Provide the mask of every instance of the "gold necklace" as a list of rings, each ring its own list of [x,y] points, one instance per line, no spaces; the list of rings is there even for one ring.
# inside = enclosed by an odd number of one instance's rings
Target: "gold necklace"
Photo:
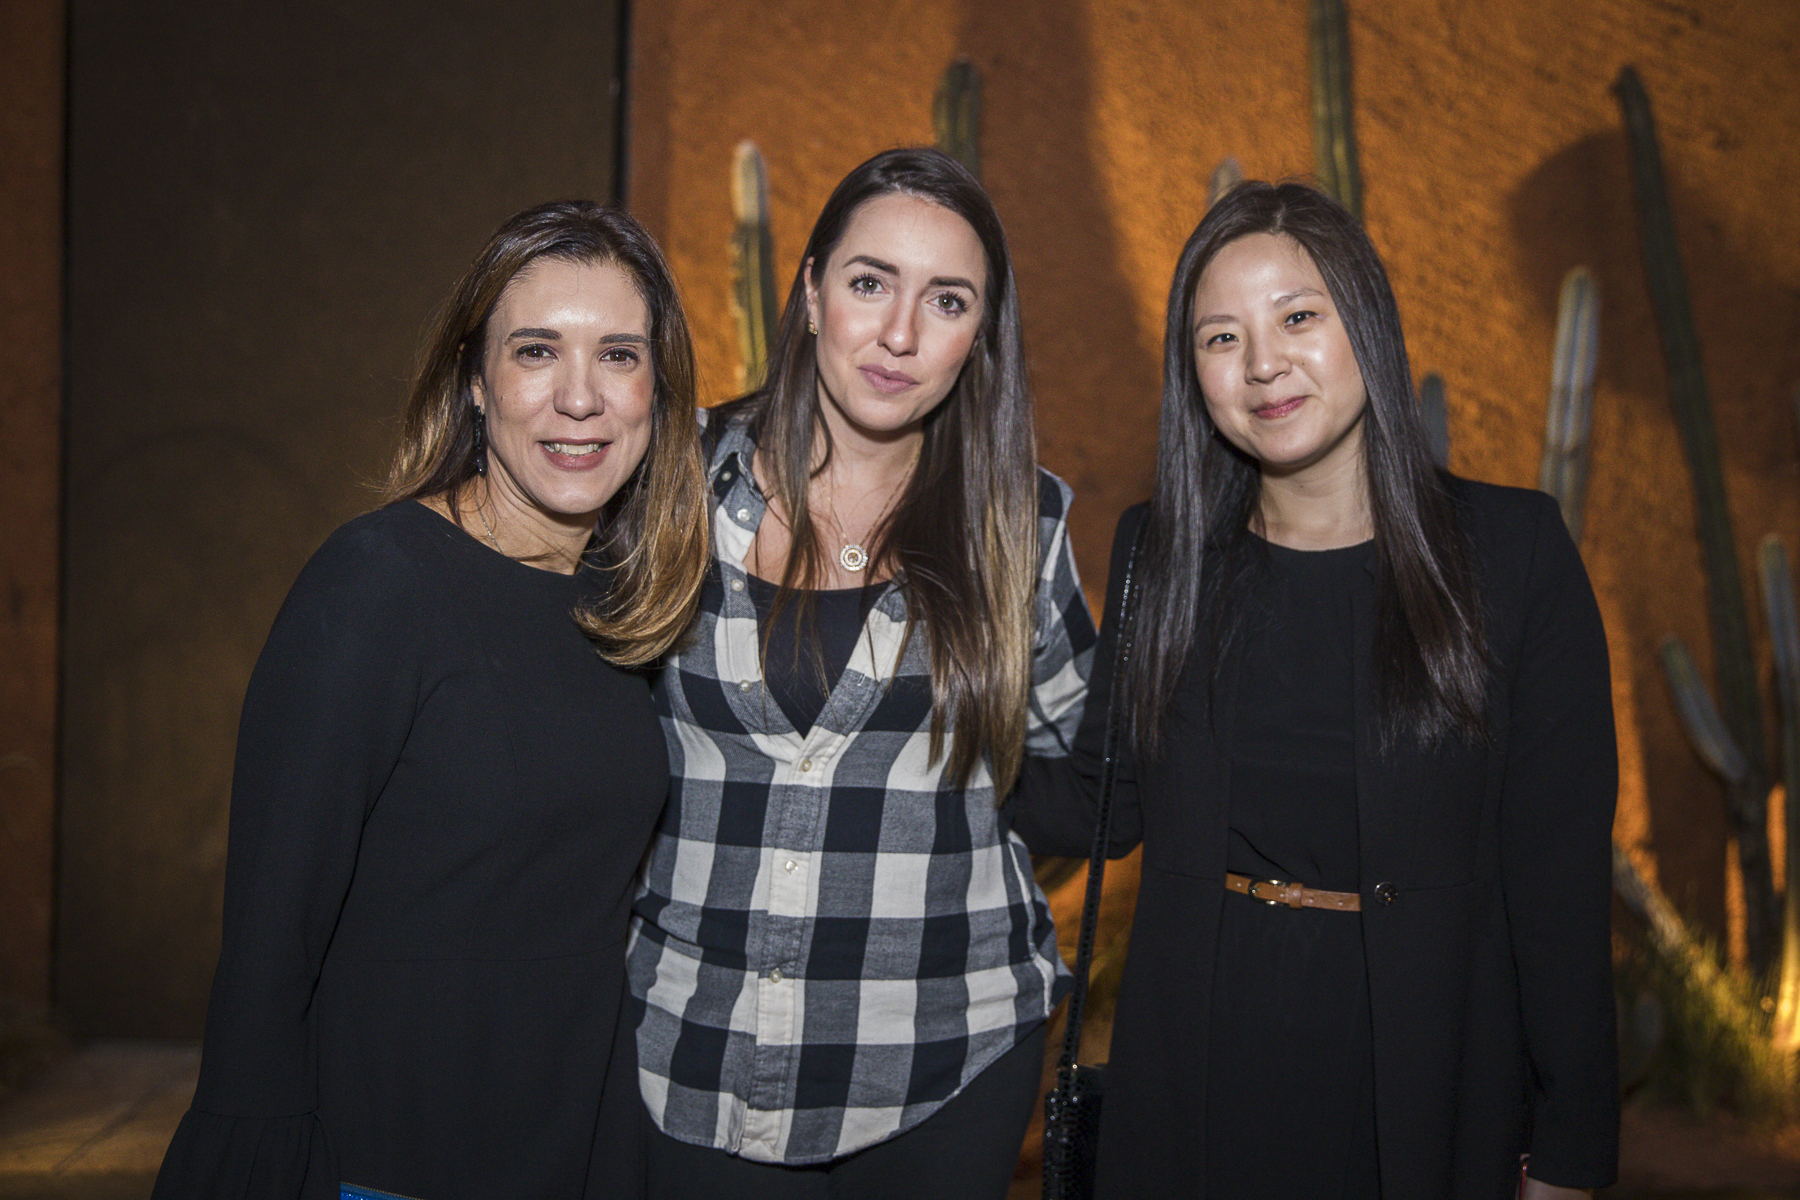
[[[499,553],[505,554],[499,546],[490,523],[486,516],[484,507],[478,501],[477,506],[477,513],[491,546]]]
[[[838,560],[843,569],[854,574],[863,571],[871,559],[865,547],[855,540],[846,539],[838,552]],[[910,476],[910,470],[890,492],[875,520],[869,527],[870,532],[877,531]],[[835,509],[835,497],[828,497],[828,507],[840,538],[844,537],[844,527]]]

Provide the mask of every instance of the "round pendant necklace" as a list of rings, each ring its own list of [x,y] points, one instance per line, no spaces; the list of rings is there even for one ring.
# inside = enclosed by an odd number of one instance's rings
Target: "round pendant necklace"
[[[862,572],[870,563],[870,555],[859,541],[846,540],[839,551],[838,560],[844,570],[853,574]],[[889,494],[875,520],[869,527],[870,532],[877,531],[905,485],[906,476]],[[833,523],[842,536],[843,527],[835,509],[835,504],[828,501]]]

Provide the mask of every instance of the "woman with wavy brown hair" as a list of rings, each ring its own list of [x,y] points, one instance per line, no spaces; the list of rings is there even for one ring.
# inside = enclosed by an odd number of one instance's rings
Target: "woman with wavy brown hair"
[[[714,562],[695,635],[665,667],[657,689],[671,752],[672,792],[648,861],[630,957],[633,990],[646,1005],[639,1040],[643,1094],[657,1128],[650,1136],[651,1195],[659,1197],[925,1196],[989,1200],[1004,1194],[1039,1087],[1044,1021],[1067,978],[1028,856],[995,811],[1026,750],[1054,754],[1077,723],[1093,634],[1065,533],[1069,490],[1038,467],[1011,263],[994,205],[966,169],[936,150],[893,150],[855,167],[826,201],[801,259],[762,389],[709,415]]]
[[[223,939],[198,1090],[165,1160],[155,1194],[172,1200],[397,1195],[432,1200],[502,1196],[631,1196],[641,1188],[642,1125],[622,957],[634,875],[668,786],[667,756],[642,672],[690,624],[706,562],[704,477],[700,469],[689,334],[661,251],[630,216],[592,203],[568,201],[523,211],[502,225],[455,288],[426,346],[389,480],[389,504],[339,529],[308,563],[278,616],[245,698],[233,791]]]

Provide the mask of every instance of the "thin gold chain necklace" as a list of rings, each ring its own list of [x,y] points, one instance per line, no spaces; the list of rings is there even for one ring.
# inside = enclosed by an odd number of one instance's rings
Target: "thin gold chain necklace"
[[[505,554],[500,548],[491,525],[486,515],[484,506],[478,500],[477,505],[477,515],[480,520],[491,546],[499,553]]]
[[[860,542],[852,539],[844,538],[844,527],[836,511],[834,499],[828,492],[827,506],[839,537],[844,539],[838,555],[838,560],[843,569],[853,574],[863,572],[870,560],[870,555]],[[875,520],[870,525],[868,531],[872,533],[878,530],[911,475],[910,469],[890,492]]]

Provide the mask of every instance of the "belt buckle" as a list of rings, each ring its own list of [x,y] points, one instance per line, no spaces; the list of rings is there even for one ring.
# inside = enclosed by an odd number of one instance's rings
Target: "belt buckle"
[[[1265,885],[1275,888],[1284,888],[1290,886],[1287,882],[1275,880],[1251,879],[1246,888],[1247,897],[1270,906],[1286,906],[1288,901],[1278,898],[1264,898],[1257,896],[1256,890],[1259,885]]]

